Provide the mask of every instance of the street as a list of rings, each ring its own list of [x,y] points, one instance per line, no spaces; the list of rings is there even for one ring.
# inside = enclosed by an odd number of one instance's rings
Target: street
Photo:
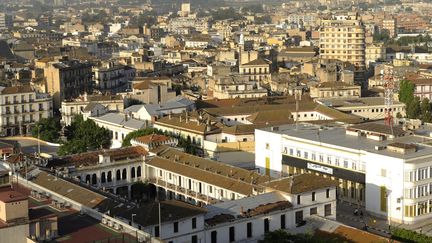
[[[15,136],[17,137],[8,137],[0,139],[0,141],[12,144],[16,141],[20,144],[22,152],[25,153],[34,153],[38,151],[38,142],[36,138],[30,137],[19,137]],[[58,150],[58,146],[53,146],[48,144],[44,141],[41,140],[40,143],[41,153],[45,153],[53,155],[56,155]]]

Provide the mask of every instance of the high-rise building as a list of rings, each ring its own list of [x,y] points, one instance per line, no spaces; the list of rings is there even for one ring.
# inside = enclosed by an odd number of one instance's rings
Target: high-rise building
[[[394,38],[397,34],[397,28],[396,19],[392,18],[388,19],[384,19],[382,25],[383,25],[382,28],[383,30],[387,30],[389,34],[390,37]]]
[[[12,27],[13,23],[13,21],[12,16],[4,13],[0,13],[0,30],[9,29]]]
[[[182,3],[181,5],[180,16],[188,16],[191,11],[191,7],[190,3]]]
[[[320,31],[320,57],[323,59],[330,59],[339,60],[351,63],[355,66],[354,72],[356,81],[360,82],[364,81],[365,61],[365,28],[358,15],[351,15],[347,16],[333,16],[332,18],[323,20]]]

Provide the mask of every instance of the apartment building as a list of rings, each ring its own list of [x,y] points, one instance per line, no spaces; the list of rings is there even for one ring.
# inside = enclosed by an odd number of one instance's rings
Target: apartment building
[[[261,82],[262,81],[271,77],[270,70],[270,64],[265,60],[261,58],[258,58],[254,60],[246,63],[241,63],[239,67],[239,73],[242,75],[247,77],[249,81]]]
[[[217,77],[209,80],[208,89],[208,96],[211,97],[220,99],[243,98],[257,98],[267,96],[267,90],[261,87],[259,81],[252,78],[254,74],[243,74],[239,75],[233,75]],[[255,77],[262,77],[262,75],[266,76],[270,76],[270,74],[257,73]]]
[[[429,131],[423,133],[408,131],[399,126],[389,127],[379,122],[361,124],[348,127],[305,125],[297,127],[288,125],[256,130],[256,164],[261,173],[273,176],[311,173],[334,179],[339,182],[337,197],[341,200],[363,206],[370,214],[385,218],[393,222],[411,224],[430,219],[432,215],[432,200],[430,183],[432,172],[430,140]]]
[[[13,25],[13,18],[12,16],[5,13],[0,13],[0,30],[10,29]]]
[[[348,16],[334,16],[329,19],[325,19],[321,21],[320,38],[320,57],[323,59],[335,59],[352,63],[355,67],[355,77],[356,81],[360,82],[364,81],[365,59],[365,28],[358,15],[352,15]]]
[[[397,31],[397,24],[396,19],[392,18],[388,18],[390,19],[384,19],[382,22],[382,29],[388,31],[389,36],[392,38],[396,37],[398,32]]]
[[[366,66],[369,68],[371,64],[381,61],[382,62],[386,60],[386,48],[383,43],[375,43],[373,44],[369,44],[367,45],[365,51],[366,49]]]
[[[39,63],[44,70],[45,87],[46,91],[53,97],[54,109],[59,109],[63,100],[77,97],[85,92],[92,92],[92,64],[75,60],[70,60],[66,57],[64,57],[57,61],[47,60],[47,62],[40,60]]]
[[[93,67],[94,88],[98,90],[103,93],[113,93],[122,92],[126,90],[128,86],[128,82],[133,80],[135,77],[135,69],[131,67],[127,66],[120,65],[116,65],[112,62],[102,63],[100,66]]]
[[[105,107],[107,111],[123,112],[124,108],[124,101],[121,95],[89,95],[85,94],[75,99],[68,100],[62,101],[61,106],[61,115],[62,117],[61,122],[67,126],[71,124],[73,120],[74,116],[83,114],[81,113],[86,110],[95,104],[99,104]]]
[[[0,130],[0,134],[5,136],[22,135],[29,134],[35,123],[44,118],[52,117],[53,113],[53,99],[48,94],[36,92],[31,86],[27,85],[26,86],[4,87],[0,87],[0,105],[1,109]]]

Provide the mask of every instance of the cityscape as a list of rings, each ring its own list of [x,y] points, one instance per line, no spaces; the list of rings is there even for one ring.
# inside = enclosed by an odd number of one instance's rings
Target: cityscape
[[[159,0],[0,0],[0,243],[56,242],[61,243],[308,243],[383,243],[388,242],[431,243],[432,237],[432,0]]]

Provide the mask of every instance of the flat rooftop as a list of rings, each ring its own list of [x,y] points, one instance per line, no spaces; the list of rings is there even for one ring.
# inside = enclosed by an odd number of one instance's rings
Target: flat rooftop
[[[363,151],[371,153],[379,154],[391,157],[403,159],[414,159],[423,156],[432,156],[432,137],[422,136],[410,133],[391,139],[379,141],[368,138],[364,136],[358,136],[346,134],[346,129],[342,126],[322,126],[303,123],[298,125],[298,130],[294,124],[278,126],[278,129],[272,129],[272,127],[268,127],[263,129],[256,129],[259,130],[276,133],[286,136],[292,137],[304,140],[309,140],[310,142],[324,146],[338,147],[346,150],[359,151],[357,152]],[[376,150],[376,146],[386,147],[387,146],[395,143],[408,144],[415,144],[418,149],[414,152],[405,154],[391,151],[386,149]],[[396,132],[401,130],[397,128],[394,128],[395,133]],[[371,124],[379,124],[377,123],[368,123]]]

